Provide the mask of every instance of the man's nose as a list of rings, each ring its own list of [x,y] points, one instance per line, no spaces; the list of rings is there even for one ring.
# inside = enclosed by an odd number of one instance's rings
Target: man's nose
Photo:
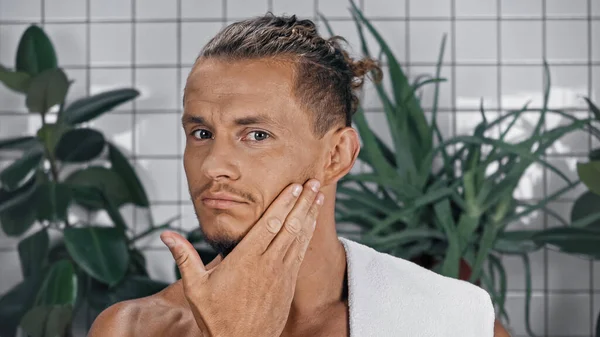
[[[202,170],[205,175],[212,180],[228,179],[235,180],[239,178],[239,171],[235,163],[235,154],[234,156],[235,146],[230,142],[222,138],[213,140],[209,151],[202,165]]]

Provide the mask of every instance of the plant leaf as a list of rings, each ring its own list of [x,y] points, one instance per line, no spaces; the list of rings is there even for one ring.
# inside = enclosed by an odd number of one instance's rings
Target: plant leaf
[[[136,205],[142,207],[149,207],[150,203],[146,192],[137,174],[132,166],[120,150],[114,144],[108,143],[109,152],[109,156],[113,170],[118,173],[127,187],[132,202]]]
[[[2,187],[8,190],[13,190],[21,186],[23,182],[32,171],[35,171],[41,162],[43,157],[43,148],[40,146],[36,146],[27,151],[24,155],[0,172],[0,182],[2,183]]]
[[[20,320],[33,304],[37,290],[40,283],[40,278],[26,278],[20,283],[16,285],[0,297],[0,336],[5,337],[15,337]]]
[[[58,337],[67,335],[67,329],[69,328],[73,318],[73,309],[71,305],[54,305],[52,306],[36,306],[29,310],[23,317],[20,323],[20,325],[24,332],[30,337]]]
[[[92,186],[80,186],[69,183],[67,183],[71,191],[74,202],[90,211],[96,211],[103,208],[105,205],[104,197],[101,190]]]
[[[75,101],[69,105],[66,109],[59,113],[58,120],[73,125],[89,121],[122,104],[134,99],[139,95],[139,91],[132,89],[116,89],[80,99]]]
[[[577,163],[577,172],[580,179],[591,191],[599,195],[600,195],[600,161],[593,161],[585,163]]]
[[[600,110],[588,97],[584,97],[584,99],[587,103],[596,120],[599,121],[600,121]]]
[[[31,76],[24,72],[15,71],[11,71],[1,65],[0,66],[0,82],[4,83],[6,87],[14,91],[21,93],[27,93],[28,88],[31,80]]]
[[[22,272],[24,278],[33,277],[39,277],[48,255],[49,245],[49,236],[46,228],[44,228],[20,241],[18,245],[18,249]]]
[[[129,263],[129,253],[127,247],[125,234],[120,230],[116,228],[104,227],[96,227],[74,228],[65,228],[64,234],[66,246],[70,254],[78,265],[89,275],[99,281],[112,286],[116,285],[123,279]]]
[[[9,236],[19,236],[26,232],[33,224],[36,218],[36,208],[32,206],[31,201],[34,200],[35,194],[37,188],[35,179],[31,178],[30,181],[18,189],[10,192],[0,189],[0,223],[5,234]]]
[[[30,25],[25,31],[21,37],[17,50],[16,59],[16,70],[34,76],[46,70],[52,69],[57,67],[57,59],[55,51],[51,41],[42,29],[35,25]]]
[[[63,134],[58,143],[55,152],[56,158],[64,162],[72,162],[74,163],[90,161],[100,155],[104,148],[105,144],[105,138],[101,133],[93,129],[85,128],[79,128],[70,130]]]
[[[25,136],[23,137],[9,138],[0,140],[0,150],[26,150],[30,148],[34,145],[38,143],[38,141],[35,137],[29,136]]]
[[[586,191],[575,201],[572,207],[571,212],[571,223],[576,223],[581,220],[591,215],[596,214],[600,215],[600,195],[594,193],[589,191]],[[600,229],[600,218],[594,222],[587,225],[586,227],[591,228]]]
[[[568,254],[578,254],[600,259],[600,245],[597,244],[600,242],[600,231],[594,229],[569,227],[558,227],[556,228],[549,228],[534,234],[532,238],[536,243],[543,245],[548,245],[556,247],[561,251]]]
[[[98,189],[110,200],[115,207],[119,207],[132,201],[127,185],[119,175],[118,173],[111,169],[100,166],[91,166],[73,173],[65,179],[65,183],[71,185],[71,189],[76,188],[81,194],[77,195],[76,199],[83,207],[94,206],[98,206],[102,207],[104,203],[102,199],[97,199],[98,195],[91,194],[90,190],[79,189],[79,187],[86,187]],[[85,202],[86,198],[79,198],[83,196],[89,197],[90,203]]]
[[[535,241],[531,238],[539,231],[535,230],[515,230],[511,231],[504,231],[499,233],[494,243],[493,249],[502,254],[519,254],[532,252],[539,249],[543,246]]]
[[[46,70],[33,78],[27,91],[26,104],[30,112],[35,112],[44,114],[52,107],[63,102],[67,94],[70,84],[66,75],[60,67]]]
[[[591,150],[588,155],[589,160],[592,161],[600,161],[600,148],[596,148],[596,149]]]
[[[45,305],[73,305],[76,299],[78,282],[76,273],[72,264],[69,260],[64,259],[56,262],[52,265],[41,286],[37,294],[35,304],[36,306]]]
[[[72,196],[71,191],[67,185],[61,183],[47,182],[40,185],[36,193],[37,219],[41,221],[45,220],[52,221],[62,221],[66,220],[68,215],[67,212],[72,200]]]
[[[37,131],[37,136],[39,140],[43,143],[46,149],[49,156],[53,156],[57,145],[64,133],[65,133],[71,129],[71,127],[60,123],[48,123],[43,126]]]

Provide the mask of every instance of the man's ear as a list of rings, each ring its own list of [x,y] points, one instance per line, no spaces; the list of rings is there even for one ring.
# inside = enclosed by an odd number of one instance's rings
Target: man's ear
[[[360,143],[358,134],[354,128],[350,127],[345,127],[335,131],[330,138],[330,145],[326,160],[326,165],[323,172],[323,185],[328,185],[336,183],[349,172],[355,163],[360,150]]]

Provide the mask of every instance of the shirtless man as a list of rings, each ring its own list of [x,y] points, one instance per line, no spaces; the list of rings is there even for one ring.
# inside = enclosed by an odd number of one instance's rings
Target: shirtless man
[[[352,322],[361,320],[349,301],[347,252],[336,233],[334,212],[337,181],[349,172],[356,160],[360,147],[358,134],[351,126],[351,117],[356,109],[357,99],[353,91],[361,86],[363,77],[372,70],[378,70],[376,63],[368,59],[352,60],[334,39],[320,38],[312,21],[269,15],[229,25],[205,46],[188,77],[184,97],[183,126],[187,139],[184,155],[184,165],[191,197],[205,238],[221,255],[206,266],[188,241],[174,232],[165,232],[160,237],[169,248],[183,278],[154,296],[118,303],[105,310],[95,321],[88,335],[92,337],[167,336],[189,337],[280,336],[384,336],[371,328]],[[474,308],[472,317],[460,311],[464,303],[439,303],[446,306],[450,321],[461,321],[456,326],[485,323],[485,332],[462,337],[509,336],[494,320],[490,301],[479,288],[465,282],[462,287],[484,304]],[[418,334],[418,323],[413,323],[412,336],[458,336],[453,329],[446,335],[441,317],[432,317],[432,322],[439,322],[441,334]],[[432,282],[461,282],[431,274]],[[393,336],[405,336],[399,324],[395,331]],[[427,318],[429,312],[416,313]],[[399,315],[413,315],[407,311]]]

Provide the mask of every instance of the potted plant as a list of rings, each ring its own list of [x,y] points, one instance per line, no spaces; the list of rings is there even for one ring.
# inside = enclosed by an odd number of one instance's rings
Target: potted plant
[[[542,109],[532,109],[526,104],[520,109],[491,118],[481,103],[480,109],[482,120],[474,129],[472,134],[443,137],[437,123],[439,82],[445,81],[440,76],[445,43],[443,39],[434,77],[419,77],[415,83],[410,83],[388,45],[351,0],[351,10],[360,40],[363,55],[372,57],[365,39],[365,30],[371,34],[381,49],[380,60],[385,60],[391,84],[390,93],[379,83],[375,83],[375,88],[382,103],[392,139],[392,146],[388,146],[368,124],[363,109],[359,108],[353,120],[362,140],[359,160],[367,166],[369,173],[350,173],[339,182],[336,210],[337,223],[353,223],[359,227],[358,231],[339,229],[341,234],[355,239],[377,250],[416,262],[441,274],[482,285],[491,295],[498,314],[509,325],[509,318],[505,309],[506,289],[506,273],[500,258],[504,253],[522,256],[526,274],[526,327],[530,335],[529,308],[531,285],[528,254],[561,240],[565,243],[576,243],[579,229],[588,230],[587,226],[600,218],[599,214],[580,219],[566,228],[517,231],[507,229],[507,225],[518,221],[536,211],[555,213],[546,209],[547,205],[578,185],[580,181],[571,181],[556,167],[544,159],[545,150],[566,134],[579,130],[595,130],[588,119],[577,118],[559,110],[549,109],[550,71],[545,63],[544,103]],[[564,180],[564,187],[534,204],[515,199],[514,192],[528,167],[535,163],[553,172]],[[524,141],[512,142],[505,137],[524,113],[536,114],[537,120],[531,133]],[[432,117],[428,123],[417,93],[426,85],[434,85]],[[548,114],[557,114],[567,120],[566,124],[547,130],[543,129],[545,119]],[[326,19],[321,16],[330,34],[335,35]],[[501,134],[495,136],[491,131],[499,129]]]
[[[135,171],[121,150],[105,138],[101,131],[83,125],[122,104],[135,99],[139,94],[137,90],[128,87],[77,99],[68,105],[65,100],[71,82],[59,66],[52,43],[40,27],[32,25],[23,33],[18,46],[15,70],[0,66],[0,81],[10,89],[22,94],[29,112],[40,117],[43,124],[36,134],[0,140],[0,151],[13,153],[19,156],[13,163],[0,172],[0,224],[5,235],[22,238],[17,245],[24,280],[0,297],[0,336],[14,337],[19,326],[30,336],[71,336],[74,317],[87,308],[91,309],[92,317],[115,302],[153,294],[167,285],[148,277],[144,256],[136,244],[144,236],[169,227],[170,221],[164,224],[151,223],[148,230],[136,235],[120,213],[120,208],[128,203],[147,210],[150,206],[146,192]],[[77,216],[73,209],[78,207],[89,212],[105,211],[109,216],[112,226],[101,226]]]

